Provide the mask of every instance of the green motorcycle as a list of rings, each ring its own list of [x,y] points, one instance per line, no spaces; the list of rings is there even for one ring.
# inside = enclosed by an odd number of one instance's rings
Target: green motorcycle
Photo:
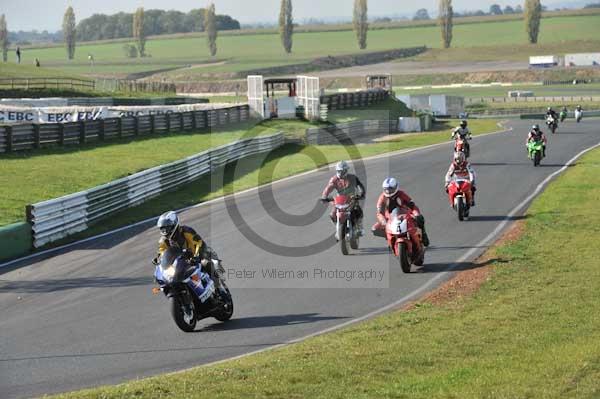
[[[533,140],[528,143],[528,150],[529,158],[533,161],[534,167],[540,165],[540,162],[543,157],[543,141],[541,140]]]
[[[564,110],[560,112],[559,117],[561,123],[564,122],[568,115],[567,111],[564,111]]]

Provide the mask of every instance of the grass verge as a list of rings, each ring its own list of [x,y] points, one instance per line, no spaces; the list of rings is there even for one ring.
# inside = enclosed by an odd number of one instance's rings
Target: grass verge
[[[56,396],[51,398],[194,398],[209,390],[217,398],[250,397],[320,398],[369,397],[420,398],[594,398],[600,397],[600,269],[598,265],[600,233],[600,149],[584,157],[564,175],[558,178],[530,207],[522,238],[501,245],[489,254],[492,273],[477,292],[469,297],[453,296],[442,304],[422,302],[406,311],[396,311],[340,331],[313,338],[297,344],[209,367],[200,367],[181,373],[160,376],[110,387],[104,387]]]
[[[11,188],[0,191],[0,226],[23,220],[25,205],[58,197],[94,187],[143,170],[190,156],[220,145],[230,143],[240,138],[272,133],[277,131],[268,125],[258,125],[242,124],[226,130],[211,133],[195,132],[184,134],[172,134],[160,137],[153,136],[132,140],[118,140],[102,143],[95,143],[74,147],[56,147],[40,150],[18,152],[0,155],[0,187]]]

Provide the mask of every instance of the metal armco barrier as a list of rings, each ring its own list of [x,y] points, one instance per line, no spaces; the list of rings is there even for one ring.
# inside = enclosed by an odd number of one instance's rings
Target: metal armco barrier
[[[273,150],[284,144],[284,137],[281,132],[273,135],[242,140],[212,149],[178,161],[146,170],[124,178],[81,192],[27,206],[27,220],[33,232],[33,247],[38,248],[49,243],[86,229],[95,222],[118,211],[134,206],[163,193],[181,186],[204,175],[208,174],[229,163],[246,157]]]
[[[96,141],[102,141],[117,138],[186,131],[207,129],[246,121],[250,118],[248,105],[237,106],[217,109],[141,116],[51,124],[23,124],[0,126],[0,153],[35,149],[50,145],[76,145]]]
[[[327,105],[329,111],[351,108],[365,107],[384,101],[390,97],[390,92],[385,90],[368,90],[364,91],[343,93],[324,95],[320,97],[320,103]]]
[[[344,144],[354,142],[364,138],[370,138],[378,136],[385,136],[398,131],[398,120],[362,120],[348,123],[344,123],[320,128],[311,128],[306,130],[305,138],[307,145]]]

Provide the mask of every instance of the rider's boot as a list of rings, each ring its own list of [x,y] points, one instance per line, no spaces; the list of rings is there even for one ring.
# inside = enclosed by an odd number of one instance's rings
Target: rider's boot
[[[359,237],[363,237],[364,235],[363,221],[361,217],[360,219],[358,219],[356,224],[357,226],[357,234]]]
[[[424,246],[427,247],[430,245],[430,241],[427,233],[425,227],[425,221],[424,216],[420,215],[416,217],[416,221],[418,226],[421,230],[422,234],[422,241]]]

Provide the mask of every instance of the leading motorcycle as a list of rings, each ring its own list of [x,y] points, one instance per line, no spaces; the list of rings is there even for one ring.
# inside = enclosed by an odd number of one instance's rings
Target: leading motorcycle
[[[396,208],[389,216],[386,226],[386,235],[388,246],[394,255],[398,260],[402,270],[405,273],[411,273],[411,265],[422,266],[424,262],[425,248],[422,242],[422,232],[410,212],[403,212]]]
[[[529,158],[533,161],[534,167],[539,166],[542,158],[543,158],[543,141],[541,140],[532,140],[527,143]]]
[[[470,204],[466,193],[470,192],[472,189],[471,181],[467,179],[462,179],[458,178],[451,181],[447,188],[447,191],[450,204],[457,213],[459,221],[463,221],[465,219],[469,217],[470,208]]]
[[[327,198],[327,202],[333,202],[335,207],[336,223],[335,239],[340,243],[340,248],[343,255],[348,255],[350,251],[350,248],[355,250],[359,248],[359,233],[356,221],[353,215],[353,212],[356,206],[357,197],[352,195],[345,195],[339,194],[332,198]]]
[[[155,263],[155,269],[154,278],[159,287],[152,289],[155,294],[162,292],[169,300],[171,313],[176,325],[184,332],[193,332],[198,321],[211,316],[220,321],[228,321],[233,315],[233,302],[231,293],[222,279],[220,289],[215,287],[215,283],[209,274],[203,272],[201,267],[190,260],[181,249],[169,248],[161,256],[159,261]],[[212,259],[215,270],[221,270],[220,260]]]
[[[583,115],[583,111],[581,110],[575,110],[575,119],[577,123],[581,122]]]

